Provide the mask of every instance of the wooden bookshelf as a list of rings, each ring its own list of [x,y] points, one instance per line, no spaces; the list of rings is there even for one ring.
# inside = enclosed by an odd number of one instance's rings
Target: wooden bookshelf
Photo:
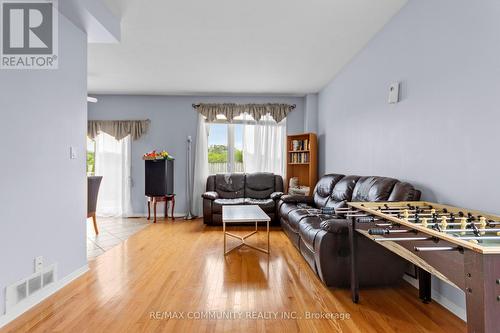
[[[298,177],[299,181],[299,185],[310,187],[310,194],[311,194],[317,182],[317,136],[313,133],[303,133],[305,134],[289,135],[287,138],[287,177],[285,187],[288,190],[289,179],[293,177]]]

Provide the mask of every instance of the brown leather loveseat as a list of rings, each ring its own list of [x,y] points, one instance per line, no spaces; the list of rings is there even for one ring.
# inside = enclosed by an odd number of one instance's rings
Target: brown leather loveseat
[[[271,217],[271,221],[278,223],[277,213],[277,204],[279,199],[283,193],[283,180],[281,176],[270,173],[250,173],[248,174],[238,173],[218,174],[209,176],[206,185],[206,192],[202,195],[203,201],[203,209],[204,223],[210,225],[218,225],[222,224],[222,205],[257,205],[261,207],[263,211]]]
[[[329,207],[333,208],[346,207],[347,202],[396,201],[412,201],[420,199],[420,191],[416,190],[412,185],[392,178],[376,177],[347,176],[338,174],[327,174],[320,179],[315,188],[312,196],[285,195],[281,197],[278,208],[282,228],[313,270],[327,286],[342,287],[348,286],[350,281],[350,250],[348,237],[347,220],[341,215],[323,215],[316,213],[312,210],[302,208],[305,204],[311,208],[320,208]],[[409,263],[365,237],[358,237],[358,268],[360,272],[360,286],[389,285],[397,282],[403,275]]]

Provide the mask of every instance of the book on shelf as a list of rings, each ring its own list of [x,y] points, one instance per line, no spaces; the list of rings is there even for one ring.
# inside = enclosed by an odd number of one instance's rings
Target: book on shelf
[[[309,163],[309,153],[307,152],[291,152],[290,155],[290,162],[293,163]]]
[[[310,144],[309,139],[306,139],[302,140],[292,140],[290,150],[293,151],[297,151],[310,150]]]

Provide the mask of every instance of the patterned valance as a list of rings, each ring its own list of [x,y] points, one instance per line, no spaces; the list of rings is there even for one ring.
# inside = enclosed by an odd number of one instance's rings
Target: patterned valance
[[[235,104],[231,103],[219,104],[202,104],[197,104],[192,106],[209,121],[215,121],[217,115],[224,115],[229,120],[233,119],[241,114],[246,113],[256,120],[260,120],[264,116],[268,114],[277,122],[279,122],[285,118],[291,110],[295,109],[295,105],[271,103],[265,104]]]
[[[90,139],[94,139],[101,132],[107,133],[115,138],[115,139],[120,140],[124,138],[130,134],[132,139],[135,140],[139,139],[142,135],[146,134],[149,128],[150,120],[114,120],[110,121],[94,120],[88,120],[88,128],[87,135]]]

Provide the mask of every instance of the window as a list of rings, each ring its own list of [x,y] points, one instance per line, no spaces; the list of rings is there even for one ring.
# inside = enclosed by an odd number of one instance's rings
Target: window
[[[221,122],[210,123],[209,129],[208,142],[209,173],[211,174],[231,172],[244,172],[243,159],[243,125],[241,124],[225,123],[221,121],[225,120],[219,118]]]
[[[86,162],[87,168],[87,175],[92,176],[95,174],[95,140],[90,140],[92,139],[87,138],[87,164]]]

